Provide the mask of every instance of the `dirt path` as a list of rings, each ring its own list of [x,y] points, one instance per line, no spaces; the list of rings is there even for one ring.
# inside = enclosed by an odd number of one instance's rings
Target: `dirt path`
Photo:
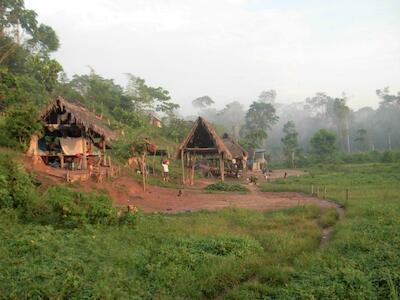
[[[105,190],[114,200],[116,206],[122,206],[132,205],[137,207],[146,213],[160,212],[163,213],[171,213],[192,212],[202,210],[216,210],[229,207],[245,208],[262,211],[282,209],[301,205],[314,204],[324,209],[335,208],[339,215],[339,220],[343,218],[345,211],[343,207],[334,202],[295,192],[261,192],[258,186],[252,185],[245,185],[250,189],[250,193],[207,193],[203,191],[204,187],[216,181],[206,179],[198,180],[195,186],[180,190],[165,188],[154,186],[149,186],[147,191],[143,192],[141,186],[129,176],[122,176],[111,181],[106,181],[101,183],[97,183],[93,181],[88,181],[77,184],[76,189],[85,191],[98,190]],[[22,160],[29,171],[35,173],[38,180],[42,182],[44,188],[64,182],[63,179],[49,175],[47,168],[49,167],[42,165],[33,166],[28,158],[24,157]],[[297,170],[275,170],[269,174],[269,179],[274,180],[288,176],[302,176],[304,172]],[[332,237],[333,227],[324,228],[322,232],[321,247]],[[254,175],[259,177],[259,183],[265,180],[261,173],[257,173],[249,172],[249,176]]]
[[[333,234],[334,229],[337,223],[338,222],[344,218],[346,212],[344,206],[341,205],[335,202],[326,200],[320,200],[323,201],[327,201],[333,204],[338,214],[338,221],[332,226],[325,228],[322,229],[321,241],[320,242],[320,247],[322,247],[326,246],[331,239]]]

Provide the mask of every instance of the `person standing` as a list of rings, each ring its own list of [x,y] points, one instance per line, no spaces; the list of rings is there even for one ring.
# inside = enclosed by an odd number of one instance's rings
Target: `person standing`
[[[163,181],[164,181],[168,182],[169,180],[169,161],[167,158],[165,161],[164,159],[162,163],[163,177]]]

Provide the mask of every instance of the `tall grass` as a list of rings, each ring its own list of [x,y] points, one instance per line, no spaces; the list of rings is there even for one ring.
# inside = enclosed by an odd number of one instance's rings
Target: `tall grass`
[[[115,213],[104,195],[89,195],[70,191],[60,186],[42,194],[31,184],[27,174],[7,163],[7,159],[0,159],[0,192],[5,196],[0,213],[0,296],[6,299],[54,298],[143,299],[197,299],[214,298],[237,299],[398,299],[400,276],[400,177],[398,164],[387,164],[328,166],[309,170],[309,175],[266,184],[264,190],[295,190],[307,192],[311,184],[327,186],[329,198],[345,204],[344,187],[350,187],[350,195],[346,217],[337,226],[332,239],[326,247],[320,248],[321,226],[331,226],[338,217],[333,210],[321,212],[318,206],[299,206],[289,209],[271,212],[262,212],[240,209],[226,209],[215,212],[204,211],[174,215],[153,214],[140,216],[127,226],[115,221]]]

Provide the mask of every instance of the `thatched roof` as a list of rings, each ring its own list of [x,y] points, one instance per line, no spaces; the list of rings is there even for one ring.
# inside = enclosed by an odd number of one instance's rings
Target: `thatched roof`
[[[226,133],[222,136],[222,139],[224,143],[231,153],[233,158],[237,159],[241,159],[245,156],[249,157],[248,156],[248,154],[246,150],[237,142],[233,139]]]
[[[225,158],[232,159],[232,154],[224,143],[211,124],[203,118],[199,117],[195,122],[192,127],[188,135],[178,147],[178,157],[180,157],[182,149],[184,152],[189,151],[192,153],[199,154],[212,155],[219,154],[223,153]]]
[[[80,104],[71,102],[61,97],[58,97],[54,99],[52,103],[47,106],[45,110],[41,114],[42,118],[45,118],[52,112],[55,107],[61,108],[61,110],[71,114],[74,121],[78,124],[82,125],[86,130],[90,130],[105,138],[107,140],[113,140],[117,138],[117,134],[113,131],[100,119],[92,112],[91,112],[81,105]]]

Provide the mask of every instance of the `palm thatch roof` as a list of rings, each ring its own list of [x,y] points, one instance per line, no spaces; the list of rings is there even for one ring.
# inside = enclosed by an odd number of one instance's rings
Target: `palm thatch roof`
[[[188,135],[178,147],[178,158],[181,154],[181,151],[186,152],[190,152],[195,154],[212,155],[219,154],[223,154],[226,159],[232,159],[232,155],[230,151],[216,131],[212,125],[202,117],[199,117],[195,122],[192,127]]]
[[[52,111],[58,110],[66,113],[70,113],[72,118],[71,122],[78,124],[82,126],[87,130],[90,130],[103,137],[107,140],[114,140],[117,138],[117,134],[108,127],[101,119],[81,105],[80,104],[71,102],[59,96],[52,101],[43,111],[41,115],[43,119],[47,117]]]
[[[231,153],[233,158],[237,159],[241,159],[245,156],[248,157],[248,154],[246,150],[237,142],[226,133],[222,136],[222,139],[224,143]]]

